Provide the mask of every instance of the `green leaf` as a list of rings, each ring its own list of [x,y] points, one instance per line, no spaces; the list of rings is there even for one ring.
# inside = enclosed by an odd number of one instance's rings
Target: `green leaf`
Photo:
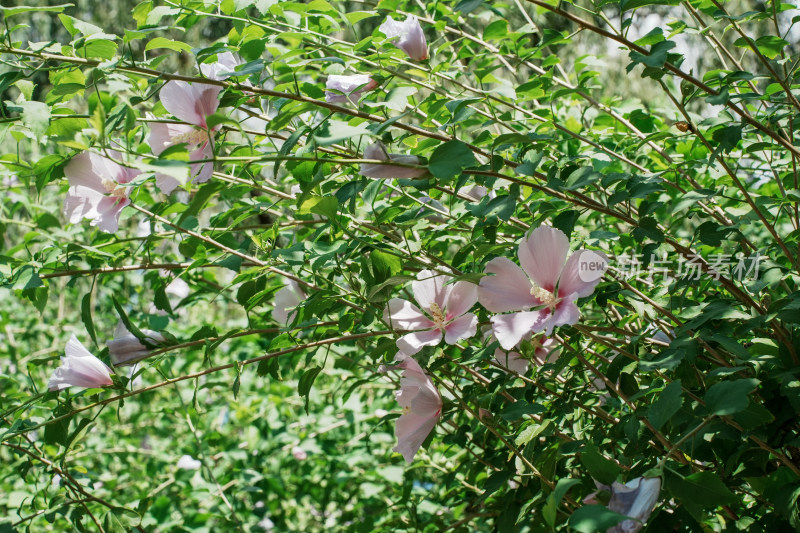
[[[704,397],[707,409],[713,414],[724,416],[733,414],[742,411],[747,408],[749,401],[749,395],[758,385],[761,381],[751,378],[718,383],[709,388]]]
[[[580,458],[582,463],[587,469],[592,477],[601,483],[609,485],[613,483],[621,472],[621,468],[612,461],[604,457],[593,445],[589,444],[580,453]]]
[[[571,487],[580,484],[580,480],[571,478],[563,478],[558,480],[554,491],[548,495],[547,501],[542,510],[542,514],[546,521],[551,527],[555,527],[555,523],[557,515],[557,510],[560,503]]]
[[[504,38],[508,33],[508,21],[503,19],[499,19],[492,22],[484,29],[483,34],[483,40],[500,39]]]
[[[471,12],[484,3],[484,0],[461,0],[454,8],[455,11],[463,13],[465,15]]]
[[[304,371],[298,382],[298,392],[301,397],[305,397],[305,406],[306,414],[308,414],[309,400],[310,391],[317,377],[322,370],[322,368],[318,366],[314,366]]]
[[[75,52],[79,57],[88,58],[93,58],[109,60],[115,57],[117,52],[118,46],[115,42],[105,39],[95,39],[91,40],[87,40],[83,46],[76,47]]]
[[[664,388],[656,400],[650,406],[648,412],[648,419],[657,431],[678,412],[681,407],[683,402],[681,380],[675,380]]]
[[[269,12],[269,8],[274,5],[279,3],[279,0],[255,0],[254,5],[259,12],[263,15],[265,15]]]
[[[13,284],[10,288],[21,290],[31,289],[43,286],[44,284],[38,275],[34,267],[30,265],[25,265],[19,269]]]
[[[773,35],[768,35],[757,38],[753,43],[760,53],[770,59],[775,59],[788,44],[790,43],[785,40]],[[751,43],[745,38],[739,38],[734,43],[736,47],[751,49]]]
[[[103,29],[95,25],[80,20],[70,16],[69,15],[59,14],[58,17],[67,30],[73,37],[79,33],[85,36],[88,36],[99,33],[103,33]]]
[[[145,172],[152,172],[165,174],[176,179],[181,185],[185,185],[189,180],[190,166],[184,162],[171,160],[157,160],[150,161],[150,163],[138,162],[136,167]]]
[[[120,319],[123,323],[126,329],[138,339],[147,347],[151,346],[152,342],[147,340],[147,336],[130,320],[124,309],[116,297],[112,296],[112,302]],[[214,334],[209,336],[215,336]]]
[[[105,514],[103,523],[105,531],[111,533],[126,533],[130,531],[138,525],[140,521],[140,517],[135,511],[120,507],[116,507],[111,509]]]
[[[419,91],[414,87],[400,86],[394,88],[388,93],[384,102],[377,102],[376,105],[388,107],[391,110],[400,112],[406,109],[409,105],[408,98]]]
[[[531,404],[523,400],[519,400],[511,405],[503,411],[500,415],[504,420],[517,420],[522,418],[527,414],[535,414],[544,412],[546,409],[542,406],[538,404]]]
[[[552,420],[548,419],[539,424],[537,423],[533,423],[527,426],[516,438],[515,443],[518,446],[522,446],[528,443],[542,433],[552,424]]]
[[[472,152],[466,144],[458,140],[454,140],[441,144],[435,149],[430,158],[429,166],[429,170],[432,175],[442,180],[450,180],[460,175],[463,170],[476,165],[476,161]]]
[[[83,296],[81,303],[81,318],[92,340],[95,344],[97,343],[96,334],[92,316],[91,299],[92,295],[91,291]]]
[[[662,5],[666,6],[673,5],[678,5],[680,2],[680,0],[622,0],[620,7],[622,12],[635,9],[646,6],[653,5]]]
[[[31,130],[36,137],[42,137],[48,128],[51,114],[49,106],[42,102],[34,101],[29,101],[17,104],[23,109],[22,114],[22,123],[31,129]]]
[[[19,80],[12,84],[19,89],[23,96],[26,101],[32,100],[32,95],[35,84],[29,80]]]
[[[364,135],[371,135],[371,131],[368,128],[368,123],[363,122],[356,125],[352,125],[346,122],[335,120],[329,120],[319,131],[319,133],[313,137],[320,146],[326,146],[356,137]]]
[[[31,12],[52,12],[59,13],[69,7],[74,7],[74,4],[60,4],[62,5],[48,6],[22,6],[6,7],[0,6],[0,14],[7,18],[17,14]]]
[[[240,128],[240,124],[226,115],[222,113],[215,113],[206,117],[206,121],[208,129],[213,129],[216,125],[225,124],[231,126],[235,128]]]
[[[394,275],[399,274],[402,270],[402,262],[400,258],[395,255],[378,250],[373,250],[370,255],[371,262],[376,275],[376,281],[382,282]]]
[[[44,439],[47,444],[65,444],[69,435],[69,431],[70,417],[69,417],[53,422],[49,422],[44,429]],[[54,417],[57,418],[70,412],[69,409],[57,408],[54,413]]]
[[[714,508],[735,502],[737,498],[725,485],[717,475],[708,471],[695,473],[682,479],[676,475],[667,476],[667,486],[672,495],[686,503],[690,502],[694,505],[704,508]]]
[[[575,510],[570,517],[568,523],[570,527],[582,533],[588,533],[603,532],[626,519],[626,516],[620,514],[609,510],[605,507],[601,505],[585,505]]]
[[[632,61],[632,63],[627,67],[629,72],[636,63],[641,63],[652,68],[662,68],[667,60],[668,52],[676,46],[676,43],[672,41],[667,40],[655,44],[651,48],[649,54],[645,55],[635,51],[631,51],[629,55]]]
[[[155,49],[168,49],[180,52],[191,52],[191,46],[185,43],[161,37],[155,37],[149,41],[145,47],[145,51],[149,51]]]
[[[298,214],[317,214],[325,216],[329,218],[335,218],[337,214],[339,203],[335,196],[327,196],[323,197],[313,196],[302,202],[298,210]]]
[[[529,151],[524,156],[520,165],[515,168],[515,172],[520,175],[529,176],[534,176],[537,168],[544,156],[544,152]]]
[[[725,152],[729,152],[737,146],[742,137],[742,125],[734,125],[716,129],[712,133],[712,137],[714,141],[718,143]]]

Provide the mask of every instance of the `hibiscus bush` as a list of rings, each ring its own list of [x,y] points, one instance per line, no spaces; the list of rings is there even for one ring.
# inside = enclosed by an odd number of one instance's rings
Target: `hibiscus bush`
[[[126,2],[1,7],[0,228],[0,531],[610,531],[790,531],[800,529],[800,358],[800,222],[797,7],[790,3],[634,0],[562,3],[549,0],[415,2],[407,1],[148,0],[126,7]]]

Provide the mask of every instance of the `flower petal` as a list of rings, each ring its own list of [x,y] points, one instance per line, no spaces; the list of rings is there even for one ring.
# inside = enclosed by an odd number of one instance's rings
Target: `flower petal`
[[[541,344],[535,349],[533,357],[534,361],[540,365],[544,365],[546,363],[555,363],[560,355],[561,347],[557,345],[555,339],[542,336]]]
[[[661,486],[661,477],[652,478],[640,477],[632,480],[625,484],[614,482],[611,487],[611,498],[608,504],[608,509],[636,520],[626,520],[609,529],[609,533],[628,533],[639,531],[643,523],[648,520],[657,501]]]
[[[176,188],[181,184],[176,178],[165,174],[159,173],[155,173],[156,182],[157,186],[163,193],[168,195]]]
[[[199,69],[204,76],[210,79],[217,80],[223,80],[230,76],[224,74],[233,73],[238,65],[242,64],[242,62],[230,52],[224,52],[217,54],[217,61],[210,63],[204,63],[199,65]]]
[[[492,328],[495,337],[505,350],[509,350],[515,347],[522,339],[526,335],[530,333],[535,333],[541,330],[549,313],[546,309],[542,311],[533,311],[496,315],[491,318]]]
[[[589,296],[594,290],[608,266],[608,259],[602,252],[590,250],[578,250],[569,257],[561,273],[558,288],[559,294],[566,295],[574,293],[579,297]]]
[[[412,303],[402,299],[394,298],[389,301],[387,308],[384,312],[384,320],[396,329],[403,330],[414,330],[429,329],[435,326],[434,322],[428,318]]]
[[[204,163],[197,163],[191,165],[192,182],[198,184],[207,182],[211,177],[213,173],[213,162],[208,161]],[[209,159],[213,157],[213,149],[208,142],[199,147],[190,154],[190,161]]]
[[[423,168],[404,167],[390,164],[377,164],[361,163],[359,170],[359,174],[366,177],[378,179],[413,179],[421,177],[427,173],[427,169]],[[408,164],[419,164],[419,159]]]
[[[65,198],[64,209],[64,214],[67,216],[70,223],[75,224],[79,222],[84,218],[95,218],[97,215],[97,206],[104,196],[104,194],[92,188],[81,186],[69,187]]]
[[[454,344],[459,340],[469,338],[475,335],[477,328],[478,318],[472,313],[467,313],[457,318],[445,326],[445,342],[448,344]]]
[[[415,299],[421,308],[431,314],[431,304],[436,303],[440,310],[444,310],[447,301],[452,288],[452,285],[445,285],[452,277],[445,275],[436,273],[428,269],[420,271],[417,275],[417,281],[412,282],[412,289]]]
[[[494,352],[495,359],[502,367],[518,374],[525,374],[530,366],[529,362],[518,353],[513,351],[507,352],[499,348]]]
[[[305,300],[306,296],[296,283],[289,284],[281,289],[275,294],[274,301],[274,308],[272,314],[273,319],[282,324],[288,324],[293,321],[295,312],[291,310]]]
[[[392,450],[402,454],[407,463],[411,463],[416,453],[439,420],[439,416],[425,417],[411,413],[407,413],[402,415],[397,419],[395,433],[398,443]]]
[[[388,164],[366,163],[361,163],[359,172],[362,176],[381,179],[411,179],[419,177],[427,173],[427,168],[418,168],[406,167]],[[382,161],[393,161],[404,164],[419,165],[420,161],[418,157],[410,155],[389,154],[385,146],[380,142],[376,142],[366,147],[363,152],[364,159],[372,159]]]
[[[498,257],[489,261],[484,272],[495,275],[481,278],[478,290],[478,299],[482,306],[493,312],[504,312],[525,310],[537,305],[538,301],[530,294],[531,286],[530,281],[521,268],[506,258]]]
[[[377,87],[377,83],[367,75],[363,74],[358,74],[354,75],[330,75],[326,83],[326,89],[325,98],[328,103],[343,103],[349,101],[355,104],[361,97],[364,92],[369,91]]]
[[[559,301],[553,314],[548,319],[544,328],[538,331],[544,330],[545,334],[550,335],[554,327],[565,325],[574,325],[580,320],[580,312],[575,303],[576,294],[573,294]]]
[[[565,263],[569,249],[569,242],[565,234],[559,230],[548,226],[539,226],[528,237],[520,242],[518,253],[521,266],[527,275],[539,286],[553,293]]]
[[[397,402],[404,408],[404,413],[397,421],[395,431],[398,443],[394,450],[402,454],[407,462],[411,462],[414,455],[440,418],[442,405],[441,397],[429,377],[412,357],[405,355],[398,366],[404,370],[400,382],[401,388],[396,395]]]
[[[397,340],[396,345],[401,351],[409,355],[413,355],[419,352],[425,346],[437,345],[441,340],[442,334],[437,328],[425,331],[415,331],[407,334]]]
[[[410,59],[417,61],[422,61],[428,59],[428,51],[426,38],[419,22],[416,16],[411,15],[405,20],[407,31],[405,37],[398,42],[397,46],[406,52]]]
[[[409,15],[404,22],[396,21],[390,16],[385,21],[378,29],[390,39],[400,38],[394,44],[406,52],[412,60],[420,61],[428,58],[427,43],[425,37],[417,17],[413,15]]]
[[[451,285],[450,291],[444,304],[448,320],[462,315],[471,309],[478,299],[478,285],[464,281],[460,281]]]
[[[92,225],[95,225],[101,230],[108,233],[113,233],[117,231],[118,227],[119,217],[123,208],[130,203],[130,199],[110,196],[105,196],[97,203],[97,215],[92,222]]]
[[[112,370],[86,349],[73,334],[67,343],[65,350],[65,356],[61,358],[62,364],[53,373],[48,383],[48,389],[53,391],[60,390],[73,386],[89,388],[108,386],[113,384],[110,374]]]
[[[202,127],[206,127],[206,117],[216,112],[219,104],[219,94],[222,87],[198,83],[191,84],[187,82],[174,80],[166,83],[161,90],[160,97],[164,108],[177,118],[187,123]]]
[[[150,135],[148,139],[148,143],[152,151],[155,155],[159,155],[167,148],[175,144],[176,139],[196,131],[196,127],[186,124],[177,124],[153,122],[150,125]]]

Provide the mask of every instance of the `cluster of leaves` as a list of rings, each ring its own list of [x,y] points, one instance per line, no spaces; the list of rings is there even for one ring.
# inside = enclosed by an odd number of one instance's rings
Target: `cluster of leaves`
[[[774,0],[750,9],[709,0],[558,4],[544,0],[426,4],[389,0],[374,2],[144,1],[133,8],[131,26],[115,34],[61,6],[0,8],[5,25],[0,73],[3,200],[0,204],[0,416],[2,530],[321,530],[604,531],[622,519],[602,506],[581,503],[597,486],[659,473],[664,484],[646,530],[780,531],[799,528],[800,467],[798,354],[800,247],[798,112],[794,6]],[[479,335],[459,344],[424,348],[418,358],[443,393],[443,418],[410,467],[392,451],[397,377],[378,370],[393,360],[397,336],[382,319],[389,298],[405,296],[416,272],[430,268],[476,284],[492,257],[516,257],[516,244],[540,224],[558,227],[578,246],[603,250],[612,265],[593,295],[581,300],[582,322],[555,331],[560,355],[520,376],[503,371],[493,359],[497,344]],[[181,143],[156,156],[147,141],[152,121],[174,122],[157,98],[163,83],[177,78],[221,85],[220,110],[207,120],[215,135],[213,179],[166,196],[155,187],[155,172],[186,179],[190,150]],[[68,185],[63,169],[77,152],[111,149],[137,157],[141,169],[115,235],[67,222],[60,212]],[[118,367],[118,390],[43,392],[70,332],[85,340],[102,359],[118,319],[136,333],[145,328],[163,332],[168,343],[128,373]],[[377,180],[358,174],[364,148],[379,138],[393,152],[417,155],[429,171],[419,180]],[[627,76],[652,91],[647,101],[604,82],[605,59],[580,54],[582,36],[592,34],[626,50]],[[411,62],[376,29],[387,15],[401,17],[416,13],[428,37],[430,61]],[[356,102],[329,104],[324,100],[327,75],[367,73],[380,85]],[[288,277],[300,279],[305,295],[288,325],[273,320],[274,298]],[[708,70],[691,73],[675,41],[702,34]],[[233,51],[243,61],[224,82],[203,79],[197,67]],[[32,15],[60,22],[64,41],[30,41]],[[627,34],[642,16],[662,12],[661,25],[632,43]],[[199,471],[176,467],[182,454],[200,458]],[[228,32],[213,43],[194,41],[209,28]],[[190,287],[179,298],[169,288],[176,278]],[[520,353],[533,360],[533,346],[523,342]],[[482,326],[491,315],[475,307]]]

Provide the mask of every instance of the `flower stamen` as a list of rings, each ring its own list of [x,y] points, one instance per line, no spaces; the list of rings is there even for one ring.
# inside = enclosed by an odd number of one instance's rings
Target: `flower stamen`
[[[172,138],[172,144],[178,144],[185,143],[189,145],[197,145],[206,142],[208,139],[208,135],[204,130],[196,129],[197,130],[190,131]]]
[[[109,179],[102,179],[102,184],[107,193],[111,196],[122,198],[127,198],[127,191],[125,187],[120,185],[113,180]]]
[[[445,318],[444,314],[442,310],[436,302],[430,304],[430,310],[434,321],[438,329],[443,331],[445,326]]]
[[[558,300],[555,295],[551,292],[534,284],[533,285],[530,291],[530,294],[539,300],[542,304],[547,306],[552,311],[554,311]]]

